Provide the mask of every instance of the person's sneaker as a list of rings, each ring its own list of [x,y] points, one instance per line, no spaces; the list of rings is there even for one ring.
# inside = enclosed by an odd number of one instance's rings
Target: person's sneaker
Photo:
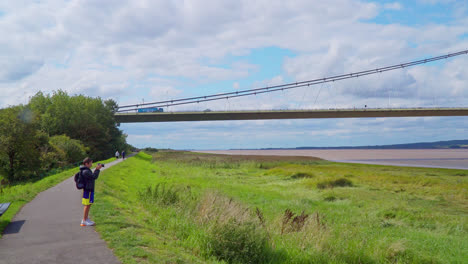
[[[81,226],[91,226],[95,224],[94,222],[93,222],[88,219],[85,221],[82,220],[81,222]]]

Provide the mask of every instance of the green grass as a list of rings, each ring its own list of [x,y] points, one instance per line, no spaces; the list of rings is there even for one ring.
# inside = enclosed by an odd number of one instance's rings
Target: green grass
[[[27,203],[34,199],[38,193],[44,191],[73,176],[79,170],[76,166],[75,168],[69,169],[56,174],[45,177],[43,179],[33,182],[28,182],[13,184],[15,185],[0,186],[0,203],[11,202],[11,205],[4,215],[0,216],[0,239],[4,228],[8,225],[19,210]],[[107,163],[116,159],[111,157],[111,159],[100,161],[102,163]]]
[[[91,210],[91,216],[98,223],[97,230],[123,263],[417,263],[464,263],[468,257],[468,178],[465,170],[399,167],[338,163],[302,158],[294,160],[275,157],[261,159],[181,152],[160,152],[152,155],[142,153],[104,171],[97,184],[96,201]]]

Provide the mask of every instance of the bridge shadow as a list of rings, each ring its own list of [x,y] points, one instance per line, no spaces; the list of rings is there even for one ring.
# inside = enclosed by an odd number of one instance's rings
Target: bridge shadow
[[[5,229],[3,233],[3,235],[10,234],[14,234],[19,233],[26,220],[20,220],[18,221],[14,221],[9,223],[9,224]],[[4,222],[6,222],[5,220]]]

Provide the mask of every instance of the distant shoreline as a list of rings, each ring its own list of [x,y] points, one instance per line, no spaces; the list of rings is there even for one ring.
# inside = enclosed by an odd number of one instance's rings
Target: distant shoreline
[[[468,149],[376,149],[292,149],[290,150],[284,149],[278,150],[214,150],[194,151],[194,152],[218,154],[231,155],[253,155],[286,156],[300,156],[315,157],[336,162],[382,165],[397,166],[420,167],[459,169],[468,170]]]
[[[315,147],[307,146],[287,148],[280,148],[282,147],[274,148],[264,148],[242,149],[229,149],[232,150],[301,150],[305,149],[316,150],[330,150],[337,149],[335,150],[354,149],[468,149],[468,140],[451,140],[449,141],[425,142],[412,143],[402,144],[382,145],[364,146],[349,146],[327,147]]]

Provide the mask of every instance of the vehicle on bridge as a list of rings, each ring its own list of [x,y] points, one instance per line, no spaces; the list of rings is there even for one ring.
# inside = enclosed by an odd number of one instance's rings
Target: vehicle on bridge
[[[154,107],[152,108],[141,108],[136,111],[139,113],[144,113],[159,112],[164,112],[163,108],[160,108]]]

